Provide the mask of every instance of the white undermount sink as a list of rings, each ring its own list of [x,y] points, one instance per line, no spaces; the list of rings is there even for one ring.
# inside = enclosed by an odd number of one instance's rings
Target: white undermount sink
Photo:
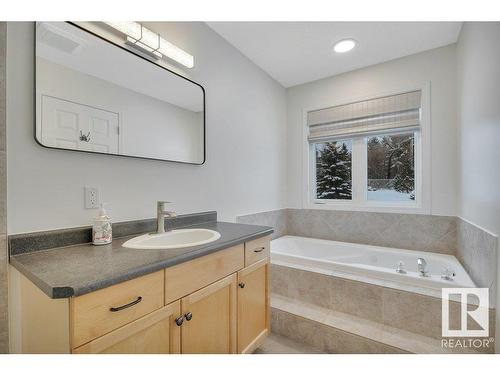
[[[215,241],[220,238],[220,233],[212,230],[200,228],[194,228],[192,229],[183,229],[173,230],[159,234],[155,233],[142,235],[126,241],[122,247],[134,249],[169,249],[189,247],[205,244]]]

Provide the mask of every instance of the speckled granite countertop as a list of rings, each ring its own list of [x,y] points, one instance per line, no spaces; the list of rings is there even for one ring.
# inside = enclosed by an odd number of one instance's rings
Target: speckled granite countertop
[[[208,228],[219,232],[221,236],[218,240],[208,244],[180,249],[160,250],[143,250],[123,248],[122,244],[133,236],[115,239],[111,245],[96,246],[85,244],[62,247],[29,253],[11,256],[10,263],[25,276],[34,283],[51,298],[64,298],[81,295],[172,266],[190,260],[260,237],[271,234],[274,230],[270,227],[214,221],[190,226],[190,228]]]

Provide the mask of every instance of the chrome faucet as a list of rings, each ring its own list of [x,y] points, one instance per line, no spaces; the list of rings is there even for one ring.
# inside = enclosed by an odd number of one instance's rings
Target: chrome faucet
[[[454,271],[448,267],[444,267],[442,270],[441,277],[443,280],[452,281],[456,275]]]
[[[420,275],[420,276],[424,277],[427,276],[428,271],[427,270],[427,263],[424,258],[418,258],[417,261],[417,268]]]
[[[165,217],[172,218],[174,218],[178,215],[174,212],[165,210],[165,205],[172,202],[161,201],[157,201],[157,232],[158,234],[163,233],[165,233]]]
[[[405,267],[405,265],[403,261],[399,261],[398,267],[396,268],[396,272],[401,274],[405,274],[407,273],[404,267]]]

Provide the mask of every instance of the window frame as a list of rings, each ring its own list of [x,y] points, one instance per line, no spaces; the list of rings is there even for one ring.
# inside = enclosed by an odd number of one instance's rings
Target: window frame
[[[361,98],[348,98],[340,103],[327,103],[323,106],[303,110],[303,193],[303,208],[362,211],[412,213],[422,213],[429,214],[431,209],[430,200],[430,117],[430,82],[414,87],[406,87],[382,93],[381,92]],[[329,107],[391,95],[395,95],[414,90],[421,90],[422,95],[421,112],[421,122],[419,130],[397,129],[393,131],[384,131],[376,133],[351,136],[340,136],[324,140],[352,140],[352,200],[316,199],[315,143],[321,143],[322,141],[309,143],[308,138],[307,113],[311,111]],[[366,139],[370,136],[380,134],[407,134],[413,132],[415,139],[415,191],[416,197],[415,201],[376,201],[367,199],[367,148]]]

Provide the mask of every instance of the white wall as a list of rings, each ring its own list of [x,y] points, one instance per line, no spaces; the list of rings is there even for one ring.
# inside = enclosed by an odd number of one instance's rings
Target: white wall
[[[456,55],[455,44],[410,56],[294,87],[287,89],[288,155],[288,207],[299,209],[302,205],[302,196],[303,178],[302,165],[303,109],[309,110],[322,108],[354,98],[365,98],[403,89],[421,86],[430,81],[431,111],[431,141],[432,169],[430,174],[431,182],[431,213],[439,215],[456,215],[456,178],[457,174],[456,151]]]
[[[8,23],[7,95],[8,198],[9,211],[8,230],[9,234],[57,228],[88,225],[96,214],[95,210],[84,210],[83,188],[86,184],[100,186],[104,202],[110,203],[110,213],[115,221],[154,217],[156,200],[167,200],[175,202],[171,207],[181,214],[205,210],[218,210],[221,220],[233,220],[237,214],[281,208],[285,206],[286,166],[286,98],[284,89],[203,23],[149,23],[148,27],[164,34],[170,40],[193,54],[196,59],[196,68],[191,71],[176,70],[203,85],[206,91],[207,129],[207,162],[200,166],[45,149],[34,142],[33,93],[33,27],[31,23]]]
[[[459,136],[458,146],[459,174],[458,214],[465,219],[495,234],[500,236],[500,43],[500,23],[473,23],[464,23],[458,42],[457,51],[458,67],[457,71],[458,83]],[[500,314],[497,310],[496,323],[496,350],[500,354]],[[497,301],[500,301],[500,289],[498,277],[500,273],[500,257],[498,257],[497,274]]]
[[[498,235],[500,234],[500,22],[494,23],[477,23],[465,23],[460,35],[457,52],[458,62],[459,139],[459,215],[468,220]]]

